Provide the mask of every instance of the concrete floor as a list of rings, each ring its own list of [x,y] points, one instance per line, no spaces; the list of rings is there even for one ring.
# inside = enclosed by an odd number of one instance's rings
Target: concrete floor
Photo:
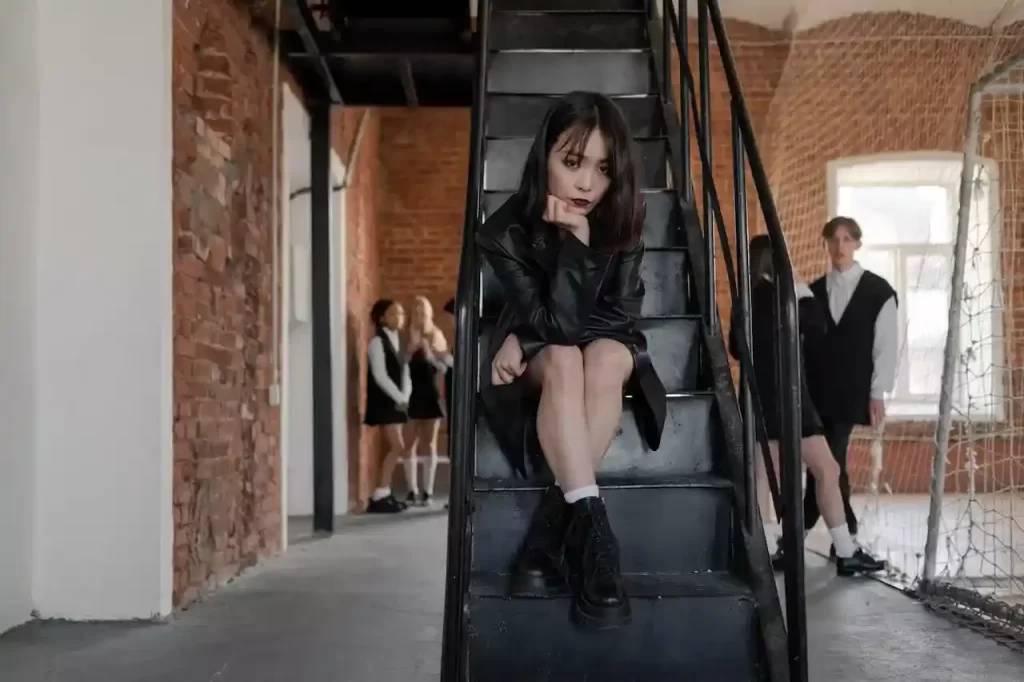
[[[94,624],[32,623],[0,637],[0,681],[13,682],[436,682],[439,670],[446,522],[444,511],[418,512],[409,518],[356,518],[342,522],[338,535],[330,539],[295,543],[287,555],[259,566],[213,596],[161,624]],[[831,682],[925,680],[930,682],[1017,681],[1024,679],[1024,657],[933,615],[899,593],[873,581],[837,580],[824,562],[811,557],[808,566],[808,617],[812,625],[810,639],[810,680]]]

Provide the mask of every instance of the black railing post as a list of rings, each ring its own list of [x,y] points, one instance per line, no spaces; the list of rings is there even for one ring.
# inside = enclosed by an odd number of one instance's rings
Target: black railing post
[[[661,99],[665,103],[671,96],[671,53],[670,49],[671,37],[671,28],[669,18],[668,6],[671,0],[662,0],[661,11],[662,33],[662,67],[663,65],[662,77]]]
[[[683,196],[687,203],[692,204],[694,200],[694,191],[692,179],[692,170],[690,128],[690,90],[684,86],[684,79],[683,70],[688,62],[689,47],[688,43],[689,27],[687,0],[679,0],[678,24],[679,43],[681,47],[678,83],[680,96],[679,116],[682,133],[681,144],[684,177]],[[666,36],[666,51],[670,40]],[[670,13],[666,13],[666,23]]]
[[[787,248],[780,218],[773,200],[769,183],[748,110],[743,99],[737,68],[726,33],[725,23],[717,0],[700,0],[707,7],[729,89],[735,103],[735,110],[754,185],[772,246],[780,327],[779,372],[779,395],[766,398],[778,400],[782,431],[779,446],[779,454],[785,512],[783,519],[783,541],[787,558],[785,574],[785,593],[791,682],[807,682],[808,677],[804,575],[801,462],[800,443],[800,376],[799,327],[794,272]]]
[[[467,641],[465,603],[468,586],[472,527],[469,522],[471,485],[475,469],[475,433],[478,369],[480,273],[476,252],[475,235],[481,216],[481,207],[486,106],[488,40],[490,0],[479,0],[477,15],[477,49],[474,103],[471,113],[471,141],[463,237],[458,276],[455,309],[455,362],[453,411],[449,438],[451,443],[452,477],[450,490],[445,602],[442,642],[441,682],[461,682],[469,678],[465,670]]]
[[[713,168],[713,152],[710,83],[710,49],[708,29],[709,19],[707,0],[698,0],[698,63],[700,84],[699,96],[701,121],[703,121],[701,143],[707,158],[709,167]],[[714,178],[702,178],[702,222],[705,228],[706,246],[706,289],[708,315],[707,324],[712,334],[718,330],[718,317],[716,313],[716,288],[715,227],[711,195]],[[680,25],[686,19],[680,16]]]
[[[752,339],[750,308],[751,290],[749,252],[749,231],[747,211],[746,176],[746,161],[742,137],[737,119],[737,103],[732,100],[732,140],[735,232],[738,278],[738,315],[733,315],[733,322],[741,325],[740,332],[746,340],[746,347],[751,349]],[[745,494],[747,499],[746,524],[749,531],[756,527],[756,515],[758,511],[758,496],[756,486],[756,461],[755,420],[753,396],[748,379],[741,368],[740,384],[741,388],[741,408],[743,419],[744,469]]]
[[[311,220],[310,237],[312,246],[311,255],[312,343],[313,421],[313,524],[315,532],[331,534],[334,529],[334,457],[332,356],[333,350],[330,315],[332,246],[331,239],[331,103],[318,102],[310,105]]]

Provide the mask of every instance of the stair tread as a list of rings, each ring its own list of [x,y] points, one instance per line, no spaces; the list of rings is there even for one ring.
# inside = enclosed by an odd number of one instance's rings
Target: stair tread
[[[599,472],[597,476],[597,485],[603,489],[627,489],[676,488],[680,489],[697,488],[711,488],[730,489],[733,485],[728,479],[711,473],[675,474],[656,476],[643,479],[620,473],[603,475]],[[511,490],[542,490],[545,485],[535,480],[514,479],[508,480],[476,479],[473,489],[475,493],[484,493]]]
[[[631,599],[671,599],[752,597],[751,589],[738,577],[728,571],[715,571],[695,573],[632,574],[622,574],[624,586]],[[535,596],[516,597],[508,594],[508,574],[474,571],[470,581],[470,594],[478,598],[498,599],[568,599],[570,594],[558,594],[545,597]]]

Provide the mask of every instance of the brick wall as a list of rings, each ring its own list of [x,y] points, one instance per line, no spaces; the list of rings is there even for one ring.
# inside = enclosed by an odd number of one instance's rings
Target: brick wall
[[[820,241],[820,229],[827,218],[826,163],[833,159],[868,154],[925,150],[962,151],[967,91],[984,69],[1021,49],[1017,26],[998,38],[963,23],[902,13],[864,14],[826,24],[791,38],[731,21],[730,40],[795,266],[802,277],[808,281],[824,273],[828,265]],[[877,483],[893,492],[924,492],[930,484],[934,423],[890,423],[885,434],[885,467]],[[729,155],[729,119],[724,78],[714,58],[712,75],[715,176],[727,223],[731,225],[732,182]],[[1006,443],[998,441],[981,462],[985,485],[996,486],[1007,480],[1014,466],[1005,461]],[[865,489],[873,479],[864,433],[851,450],[851,474],[857,488]],[[964,451],[954,436],[948,486],[965,490]],[[986,125],[998,130],[1020,113],[997,107],[986,118]],[[724,319],[731,304],[720,258],[718,294]],[[1009,340],[1010,357],[1019,356],[1023,339]],[[1000,139],[989,142],[989,153],[998,159]],[[1020,221],[1008,212],[1004,217],[1008,225]],[[751,218],[760,216],[751,199]],[[1006,262],[1009,277],[1016,263]]]
[[[271,306],[274,283],[271,270],[272,104],[271,100],[272,62],[270,51],[251,28],[250,19],[231,3],[215,0],[180,1],[174,4],[173,50],[174,236],[176,247],[174,263],[174,601],[178,606],[194,600],[204,589],[220,585],[262,556],[279,550],[280,522],[278,410],[268,404],[272,347]]]

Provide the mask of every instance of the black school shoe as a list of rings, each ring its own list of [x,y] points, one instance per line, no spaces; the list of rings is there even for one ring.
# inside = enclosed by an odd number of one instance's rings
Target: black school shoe
[[[402,512],[407,509],[407,505],[403,502],[399,501],[393,494],[377,500],[371,499],[366,507],[366,513],[375,514],[390,514]]]
[[[566,592],[566,586],[564,575],[564,540],[571,516],[569,505],[565,502],[562,491],[556,486],[549,486],[544,492],[532,518],[522,545],[512,568],[510,590],[513,595],[550,596]]]
[[[620,567],[618,542],[612,531],[603,500],[598,497],[589,497],[570,505],[572,514],[565,542],[565,548],[573,596],[571,616],[574,623],[587,629],[602,630],[622,627],[631,623],[631,610],[628,597],[624,590]]]
[[[836,570],[838,576],[849,577],[859,574],[874,573],[882,571],[886,568],[886,562],[875,558],[862,549],[858,548],[852,556],[848,558],[836,557]]]

